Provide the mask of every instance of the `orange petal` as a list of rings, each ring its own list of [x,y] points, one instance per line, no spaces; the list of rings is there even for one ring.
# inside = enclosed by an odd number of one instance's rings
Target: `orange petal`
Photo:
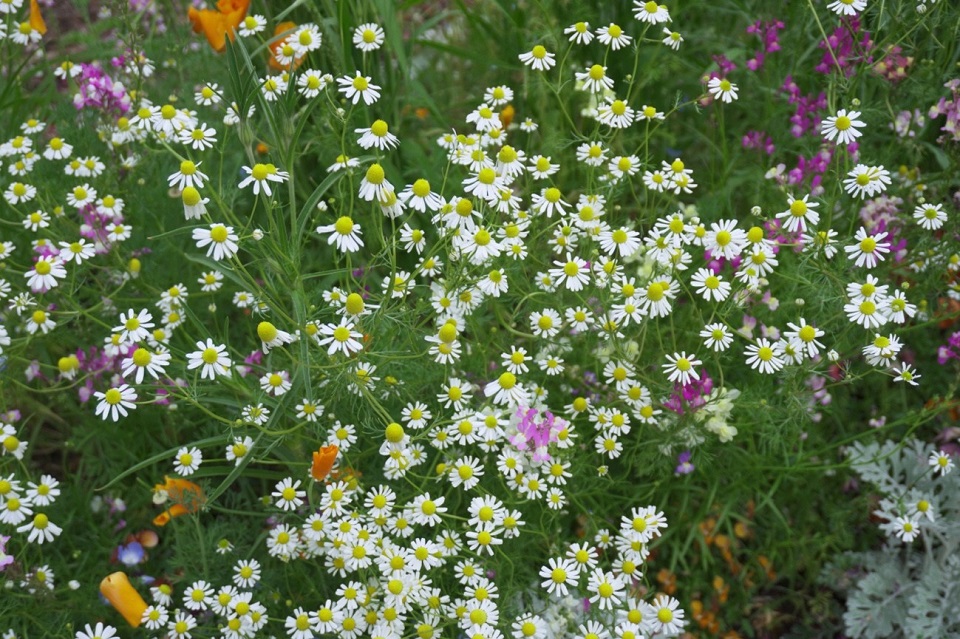
[[[40,10],[38,0],[30,0],[30,4],[29,23],[32,29],[36,30],[42,35],[46,34],[47,30],[46,24]]]
[[[501,124],[503,129],[506,130],[512,122],[515,115],[515,110],[513,106],[508,104],[500,113]]]
[[[153,523],[159,527],[164,526],[172,519],[195,511],[190,509],[181,504],[173,504],[170,508],[154,518]]]
[[[191,7],[188,11],[188,17],[191,22],[196,33],[203,33],[211,47],[218,52],[224,51],[226,47],[226,38],[229,33],[232,42],[233,36],[231,28],[227,22],[225,14],[216,11],[206,10],[196,10]]]
[[[149,607],[137,591],[130,583],[125,573],[121,572],[116,572],[104,578],[100,585],[100,592],[125,619],[133,627],[138,627],[141,623],[143,612]]]
[[[322,446],[319,450],[313,453],[313,461],[311,469],[311,476],[317,481],[322,481],[330,472],[335,462],[339,449],[336,445]]]

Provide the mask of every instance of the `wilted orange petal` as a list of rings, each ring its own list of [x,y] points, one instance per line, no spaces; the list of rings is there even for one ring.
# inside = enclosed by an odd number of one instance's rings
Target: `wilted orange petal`
[[[171,519],[194,512],[181,504],[174,504],[168,509],[153,519],[154,525],[161,527],[166,525]]]
[[[141,623],[142,616],[147,607],[146,603],[130,583],[125,573],[121,572],[116,572],[104,578],[100,585],[100,592],[125,619],[133,627],[138,627]]]
[[[47,30],[47,27],[39,7],[38,0],[30,0],[30,6],[29,23],[32,29],[36,30],[42,35],[46,34]]]
[[[313,461],[311,469],[311,475],[315,481],[322,481],[330,472],[335,462],[339,449],[336,445],[322,446],[319,450],[313,453]]]
[[[500,113],[501,124],[503,129],[507,129],[513,120],[515,113],[515,108],[511,105],[507,105]]]

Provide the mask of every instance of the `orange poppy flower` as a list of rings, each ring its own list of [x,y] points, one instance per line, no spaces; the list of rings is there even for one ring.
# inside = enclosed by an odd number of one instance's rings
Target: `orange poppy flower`
[[[205,496],[201,487],[195,483],[182,479],[165,477],[165,483],[155,485],[154,492],[164,491],[172,503],[170,507],[152,520],[155,526],[164,526],[173,518],[198,511],[205,502]]]
[[[235,36],[235,32],[246,16],[251,0],[218,0],[216,10],[198,10],[192,7],[188,11],[188,17],[195,33],[203,33],[214,50],[221,53],[225,50],[227,36],[233,43]]]
[[[47,33],[47,27],[44,19],[41,13],[38,0],[31,0],[30,3],[29,24],[31,28],[43,35]]]
[[[100,586],[101,593],[132,627],[138,627],[141,623],[143,613],[148,606],[139,593],[130,583],[127,576],[124,572],[116,572],[102,579]]]
[[[311,468],[311,475],[315,481],[323,481],[332,469],[339,451],[339,448],[335,445],[323,446],[317,451],[313,453],[313,460]]]

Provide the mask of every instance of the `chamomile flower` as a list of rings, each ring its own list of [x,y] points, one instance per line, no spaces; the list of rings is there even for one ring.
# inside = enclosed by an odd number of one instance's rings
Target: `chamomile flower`
[[[186,354],[188,359],[187,370],[201,368],[201,379],[208,379],[213,380],[218,376],[229,376],[231,372],[232,361],[229,356],[226,345],[216,345],[210,337],[205,342],[199,341],[195,343],[198,350]]]
[[[589,284],[590,280],[590,271],[586,261],[569,253],[568,252],[566,261],[554,261],[553,264],[557,267],[549,270],[550,276],[554,279],[555,285],[559,285],[563,284],[569,291],[579,291]]]
[[[789,232],[806,232],[807,225],[816,226],[819,221],[819,214],[814,209],[820,204],[815,202],[807,202],[809,195],[806,195],[800,200],[795,199],[792,195],[788,195],[788,204],[789,208],[785,211],[776,214],[776,219],[781,219],[786,218],[782,225],[785,230]]]
[[[50,160],[57,159],[61,160],[69,158],[72,154],[73,146],[69,144],[61,138],[57,137],[53,137],[49,142],[43,154],[44,158]]]
[[[168,623],[167,628],[170,639],[191,639],[192,635],[190,631],[196,627],[197,622],[194,616],[184,611],[177,611],[173,620]]]
[[[843,181],[844,187],[848,194],[862,199],[882,193],[891,182],[889,171],[881,166],[871,166],[859,163],[853,170],[848,173],[848,178]]]
[[[494,107],[503,107],[513,101],[514,97],[514,90],[505,85],[498,85],[496,86],[487,88],[484,93],[484,102]]]
[[[867,126],[863,121],[859,120],[861,113],[857,111],[852,111],[848,112],[844,109],[840,109],[835,116],[830,116],[823,120],[820,127],[821,133],[827,141],[832,141],[836,140],[836,144],[850,144],[856,141],[863,133],[857,129]]]
[[[279,396],[285,394],[291,387],[291,383],[289,377],[289,373],[285,371],[267,372],[260,378],[260,388],[266,393],[275,396]]]
[[[239,34],[244,37],[248,37],[254,35],[263,31],[267,25],[267,21],[265,17],[258,14],[246,16],[240,23],[239,28]]]
[[[907,317],[913,318],[917,313],[917,306],[909,302],[902,290],[896,290],[894,294],[885,300],[885,309],[889,315],[890,320],[895,323],[900,324],[906,323]]]
[[[464,180],[462,184],[465,192],[473,195],[488,202],[497,203],[500,199],[500,195],[502,191],[507,190],[502,177],[497,174],[495,169],[490,167],[486,167],[481,169],[474,175]]]
[[[35,293],[44,292],[58,286],[58,280],[66,278],[67,272],[59,257],[53,257],[47,258],[41,257],[34,262],[33,267],[25,272],[23,276],[27,278],[27,286]]]
[[[597,29],[596,33],[598,42],[608,46],[614,51],[618,50],[629,45],[633,38],[625,34],[621,26],[611,22],[608,26]]]
[[[233,461],[238,467],[254,447],[254,440],[248,436],[242,437],[238,436],[233,438],[233,442],[226,447],[225,457],[227,461]]]
[[[383,168],[379,163],[375,163],[369,166],[361,182],[359,190],[359,197],[366,201],[384,201],[387,193],[394,191],[393,186],[385,177],[385,173]]]
[[[194,473],[199,467],[203,460],[202,451],[196,447],[181,447],[178,451],[174,459],[174,471],[181,476],[188,476]]]
[[[912,517],[899,516],[889,525],[892,533],[905,543],[911,543],[920,533],[920,526],[918,521]]]
[[[691,379],[696,380],[700,380],[700,375],[695,368],[703,363],[693,355],[689,355],[683,352],[666,355],[667,363],[662,365],[663,370],[668,376],[668,381],[672,382],[676,382],[682,385],[687,385],[691,383]]]
[[[703,238],[703,246],[715,257],[721,257],[731,260],[739,256],[747,241],[746,234],[742,229],[736,228],[737,220],[722,220],[711,224],[710,229]]]
[[[120,318],[120,324],[111,330],[120,334],[120,341],[124,343],[134,343],[143,341],[147,339],[149,335],[149,329],[154,328],[153,317],[145,308],[136,313],[133,309],[129,309],[126,313],[121,313]]]
[[[502,125],[499,114],[495,110],[485,103],[480,105],[466,116],[466,122],[474,124],[477,131],[483,133],[502,129]]]
[[[327,244],[336,244],[339,251],[346,252],[357,252],[364,245],[362,239],[360,239],[361,231],[360,225],[354,222],[350,216],[341,216],[332,224],[318,226],[316,230],[317,234],[330,234],[327,240]]]
[[[203,273],[199,279],[197,280],[200,285],[203,292],[215,292],[221,288],[224,277],[222,273],[218,271],[209,271]]]
[[[622,227],[615,229],[606,229],[600,232],[599,236],[596,238],[602,251],[606,254],[612,256],[619,254],[620,257],[627,258],[635,254],[641,245],[639,233],[629,228]]]
[[[47,228],[50,224],[50,216],[45,212],[40,210],[36,210],[25,217],[22,222],[23,226],[28,230],[35,232],[42,228]]]
[[[851,322],[858,324],[868,329],[875,329],[887,323],[889,319],[884,310],[874,299],[864,299],[862,300],[853,300],[844,306],[844,311]]]
[[[616,156],[611,159],[607,167],[610,174],[617,179],[623,179],[634,175],[639,171],[641,164],[640,159],[634,155],[628,156]]]
[[[519,58],[522,63],[536,71],[547,71],[556,64],[555,55],[549,52],[541,45],[537,45],[532,48],[530,52],[520,54]]]
[[[90,624],[86,624],[84,629],[76,631],[75,639],[114,639],[116,636],[116,629],[112,626],[98,622],[94,628]]]
[[[303,505],[306,495],[306,491],[300,489],[301,481],[287,477],[277,483],[274,490],[271,494],[275,499],[275,503],[277,507],[283,510],[295,510]]]
[[[529,319],[530,327],[535,336],[549,338],[556,336],[562,328],[562,321],[558,312],[551,308],[546,308],[541,311],[532,312]]]
[[[582,45],[586,45],[593,41],[594,35],[591,30],[588,22],[578,22],[564,29],[564,34],[569,36],[569,41]]]
[[[239,237],[235,233],[233,227],[217,224],[211,224],[209,229],[193,229],[192,236],[198,248],[207,247],[206,255],[216,261],[232,258],[238,250]]]
[[[635,118],[635,112],[633,108],[627,105],[625,101],[619,99],[608,97],[604,103],[597,107],[597,118],[601,123],[613,128],[619,129],[628,128],[633,122]]]
[[[261,341],[262,350],[265,355],[271,349],[294,342],[294,337],[288,332],[277,329],[275,325],[267,321],[262,321],[257,326],[257,334]]]
[[[662,32],[666,35],[661,41],[663,44],[671,48],[675,51],[679,50],[680,46],[684,41],[683,37],[679,32],[673,31],[665,27],[664,27]]]
[[[213,106],[219,104],[222,100],[222,88],[216,83],[205,83],[199,90],[194,93],[194,99],[199,105],[206,106]]]
[[[354,78],[346,75],[337,79],[339,90],[349,100],[355,105],[362,99],[367,106],[373,104],[379,99],[381,87],[372,83],[372,78],[365,76],[364,77],[358,69]]]
[[[378,25],[374,23],[366,23],[359,26],[354,30],[352,41],[354,45],[364,53],[368,53],[378,49],[384,44],[385,36],[383,29]]]
[[[167,623],[169,616],[166,608],[161,605],[149,605],[144,611],[141,617],[141,622],[148,630],[156,630],[162,627]]]
[[[182,144],[189,146],[195,150],[204,150],[212,148],[213,144],[217,141],[216,130],[203,123],[191,129],[185,128],[180,130],[178,134],[179,139]]]
[[[874,268],[878,262],[885,260],[884,255],[890,252],[891,243],[884,241],[888,236],[888,232],[880,232],[870,236],[864,227],[860,227],[855,236],[856,244],[844,247],[849,259],[854,260],[857,267]]]
[[[327,355],[333,355],[338,352],[348,357],[363,350],[362,338],[364,334],[355,330],[355,326],[352,322],[343,321],[339,324],[330,323],[321,325],[319,332],[320,337],[319,346],[327,346]]]
[[[804,251],[821,252],[826,259],[832,259],[837,253],[836,241],[837,233],[833,228],[812,233],[804,233],[802,236]]]
[[[725,103],[730,103],[738,98],[738,87],[725,78],[713,77],[708,81],[708,91],[714,99],[723,101]]]
[[[766,338],[759,338],[756,343],[748,346],[745,352],[747,358],[746,362],[753,369],[765,374],[772,374],[782,369],[785,363],[778,352],[776,345],[772,343]]]
[[[915,209],[913,215],[914,220],[923,228],[927,230],[938,230],[943,226],[947,219],[947,214],[942,210],[943,205],[939,203],[931,205],[932,204],[918,205]]]
[[[548,564],[540,569],[539,576],[544,579],[540,584],[550,594],[559,597],[567,597],[570,588],[576,587],[580,574],[580,566],[571,558],[556,558],[552,557],[548,559]]]
[[[364,149],[375,148],[386,151],[394,148],[399,144],[399,140],[394,134],[390,133],[388,123],[381,119],[377,119],[367,128],[363,128],[355,129],[355,133],[361,134],[358,143]]]
[[[97,196],[97,191],[88,184],[83,184],[72,189],[67,196],[67,202],[76,208],[81,209],[90,204],[95,203]]]
[[[428,210],[436,212],[440,210],[443,202],[440,196],[432,191],[430,184],[427,180],[422,178],[417,180],[412,184],[408,186],[398,195],[402,202],[407,206],[424,214]]]
[[[854,16],[863,11],[867,5],[867,0],[834,0],[826,7],[841,16]]]
[[[707,268],[701,268],[691,277],[691,283],[697,293],[703,296],[706,301],[722,302],[728,297],[731,291],[731,287],[730,283],[725,281],[711,269]]]
[[[252,167],[243,166],[241,169],[247,176],[239,183],[238,188],[244,188],[252,184],[255,195],[259,195],[262,190],[268,197],[272,195],[272,190],[270,186],[270,182],[281,183],[285,181],[289,178],[289,173],[284,171],[279,171],[274,164],[257,163]]]
[[[564,215],[567,211],[568,204],[564,201],[562,192],[556,187],[543,188],[539,194],[533,194],[531,201],[531,210],[537,213],[544,214],[550,219],[555,211],[559,215]]]
[[[105,420],[109,419],[115,422],[118,421],[120,416],[128,416],[128,409],[133,410],[137,407],[134,403],[137,399],[137,395],[133,388],[126,384],[122,384],[118,387],[111,388],[104,392],[95,392],[94,397],[99,400],[95,413],[96,415],[101,417]]]
[[[921,375],[916,373],[916,370],[906,363],[901,363],[899,367],[894,367],[893,370],[897,374],[893,381],[898,382],[905,382],[913,386],[917,386],[919,385],[915,380],[919,379]]]
[[[667,7],[652,0],[648,1],[638,0],[634,0],[634,17],[641,22],[657,25],[656,24],[666,23],[671,21]]]
[[[310,99],[317,97],[327,86],[333,82],[333,77],[329,74],[325,74],[318,70],[313,69],[309,69],[301,72],[297,78],[297,82],[298,90],[303,97]]]
[[[169,365],[171,357],[169,353],[161,352],[152,352],[149,350],[141,347],[136,349],[127,357],[122,360],[122,373],[125,377],[129,377],[132,373],[137,384],[142,383],[145,373],[149,373],[153,379],[157,379],[164,374],[166,366]]]
[[[942,450],[932,452],[928,459],[928,465],[932,467],[936,473],[943,476],[951,472],[954,467],[954,462],[950,454]]]
[[[59,481],[53,476],[45,474],[41,476],[39,483],[28,482],[28,489],[25,494],[33,506],[38,507],[45,507],[54,503],[56,499],[61,493]],[[9,496],[8,492],[5,496]]]
[[[652,607],[654,615],[650,621],[652,632],[662,634],[666,636],[672,636],[679,635],[685,626],[683,609],[679,608],[679,603],[676,599],[660,592],[652,603]]]
[[[62,528],[51,522],[46,514],[41,513],[37,513],[31,522],[18,527],[17,531],[21,533],[28,533],[27,543],[37,543],[39,546],[46,542],[51,542],[62,533]]]
[[[698,335],[705,340],[704,345],[708,348],[716,352],[720,352],[724,351],[729,347],[733,340],[733,336],[727,327],[722,323],[706,324]]]

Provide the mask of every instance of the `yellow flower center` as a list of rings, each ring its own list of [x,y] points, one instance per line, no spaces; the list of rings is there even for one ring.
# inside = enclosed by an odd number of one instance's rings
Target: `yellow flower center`
[[[217,243],[217,244],[221,244],[227,241],[227,228],[222,224],[218,224],[211,229],[210,230],[210,239]]]
[[[366,173],[366,180],[371,184],[379,185],[384,182],[385,176],[384,170],[380,164],[373,164],[368,169]]]
[[[354,223],[350,217],[346,216],[341,216],[336,222],[334,226],[337,233],[341,235],[350,235],[354,229]]]

